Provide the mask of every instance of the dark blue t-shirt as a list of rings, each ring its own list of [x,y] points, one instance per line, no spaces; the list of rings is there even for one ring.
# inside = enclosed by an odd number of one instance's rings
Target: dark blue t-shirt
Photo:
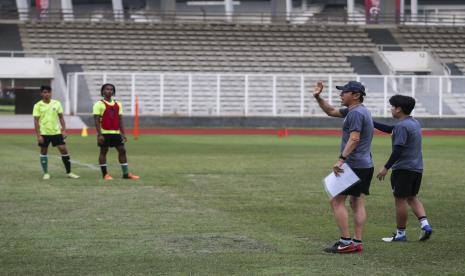
[[[371,154],[371,146],[374,130],[371,114],[366,107],[362,105],[358,105],[350,110],[347,108],[343,108],[339,110],[345,119],[344,119],[342,140],[341,145],[341,154],[344,149],[349,139],[351,132],[355,131],[360,132],[360,140],[357,146],[351,154],[347,157],[346,163],[352,168],[373,168],[373,162]]]
[[[392,134],[392,146],[402,146],[402,153],[399,159],[392,165],[392,170],[409,170],[419,172],[423,172],[422,146],[422,142],[421,127],[420,123],[412,117],[407,117],[406,119],[402,120],[394,126]]]

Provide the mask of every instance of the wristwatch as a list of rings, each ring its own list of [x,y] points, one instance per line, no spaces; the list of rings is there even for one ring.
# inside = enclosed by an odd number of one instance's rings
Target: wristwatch
[[[345,161],[347,158],[348,157],[345,157],[341,154],[339,157],[339,159],[341,159]]]

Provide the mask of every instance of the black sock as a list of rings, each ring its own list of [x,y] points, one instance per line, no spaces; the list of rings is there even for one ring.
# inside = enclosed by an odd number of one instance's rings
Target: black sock
[[[420,221],[423,219],[426,219],[428,217],[426,216],[422,216],[417,219]]]
[[[355,243],[362,243],[362,240],[353,239],[351,240]]]
[[[100,166],[103,178],[107,173],[107,165],[105,164],[100,164]]]
[[[65,167],[66,171],[67,174],[71,172],[71,167],[70,156],[68,155],[62,155],[61,158],[62,156],[62,161]]]

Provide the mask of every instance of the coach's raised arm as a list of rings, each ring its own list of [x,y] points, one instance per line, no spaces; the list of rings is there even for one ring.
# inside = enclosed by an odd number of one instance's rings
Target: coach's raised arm
[[[317,101],[319,105],[326,114],[333,117],[343,117],[341,113],[340,114],[339,109],[335,108],[326,101],[320,96],[322,92],[324,87],[322,82],[321,81],[316,83],[313,94],[314,97]]]

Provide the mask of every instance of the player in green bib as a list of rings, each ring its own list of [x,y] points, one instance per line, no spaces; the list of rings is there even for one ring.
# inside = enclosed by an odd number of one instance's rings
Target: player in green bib
[[[34,105],[33,112],[35,130],[37,137],[38,144],[40,148],[40,161],[43,172],[43,179],[50,179],[50,175],[48,172],[48,147],[51,143],[53,147],[57,147],[61,155],[62,160],[65,167],[67,176],[75,179],[79,178],[79,176],[71,172],[71,166],[70,157],[64,139],[66,135],[66,127],[63,115],[63,109],[59,101],[52,99],[52,90],[50,86],[44,85],[40,87],[40,91],[42,99]]]

